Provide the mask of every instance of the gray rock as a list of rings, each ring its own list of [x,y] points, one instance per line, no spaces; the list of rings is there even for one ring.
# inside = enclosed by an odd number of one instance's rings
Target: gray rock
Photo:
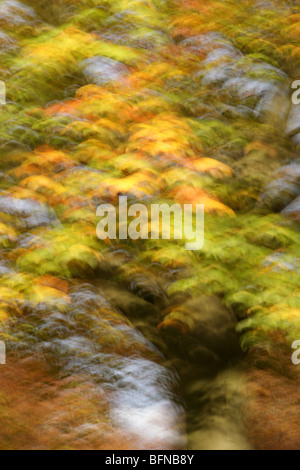
[[[1,3],[1,21],[13,25],[18,25],[25,24],[29,20],[33,20],[36,16],[34,10],[28,6],[16,0],[7,0]]]
[[[202,63],[202,68],[195,76],[202,79],[203,84],[214,84],[223,83],[228,80],[233,76],[233,72],[234,64],[242,57],[242,53],[232,45],[226,37],[218,33],[210,33],[197,36],[185,40],[180,43],[180,45],[186,48],[191,52],[195,54],[199,53],[207,53],[206,58]]]
[[[299,222],[300,222],[300,196],[297,198],[282,211],[282,213],[295,220]]]
[[[0,199],[0,212],[8,213],[15,216],[19,218],[24,228],[30,229],[44,225],[48,225],[56,219],[54,212],[50,210],[47,206],[42,204],[37,201],[30,199],[19,199],[12,197],[6,196],[2,196]]]
[[[172,43],[171,39],[166,32],[150,29],[143,32],[142,35],[139,31],[138,34],[132,33],[130,36],[130,42],[133,47],[140,48],[144,48],[149,50],[153,50],[163,47]]]
[[[238,58],[242,55],[239,51],[229,44],[223,44],[218,47],[212,50],[207,56],[204,62],[205,64],[214,63],[214,62],[226,59],[230,59],[234,60]]]
[[[12,273],[14,273],[14,271],[10,266],[7,261],[2,261],[4,260],[0,261],[0,276],[3,276]]]
[[[202,74],[203,76],[202,83],[205,85],[212,84],[223,83],[231,78],[232,68],[231,64],[227,64],[221,63],[211,68],[207,71]],[[199,76],[199,74],[196,75]]]
[[[276,211],[280,211],[293,201],[294,199],[300,195],[300,189],[299,185],[295,184],[295,181],[291,181],[287,178],[281,178],[271,182],[266,188],[265,193],[261,197],[261,201],[263,205],[271,209]]]
[[[11,48],[14,47],[15,43],[15,41],[3,31],[0,31],[0,52],[2,52],[2,49],[6,49],[6,50]]]
[[[295,161],[289,164],[278,169],[276,173],[277,175],[286,179],[291,182],[297,183],[300,184],[300,160],[295,160]]]
[[[263,96],[257,106],[255,110],[255,114],[263,119],[263,121],[274,127],[284,129],[285,124],[287,120],[290,108],[290,100],[289,87],[284,84],[280,86],[272,84],[274,85]]]
[[[267,267],[272,269],[271,270],[275,272],[279,272],[284,270],[295,271],[299,271],[299,259],[294,259],[293,262],[287,257],[286,253],[273,253],[273,254],[264,259],[263,264],[262,262],[263,267]]]
[[[293,142],[298,146],[300,146],[300,133],[299,133],[293,137]]]
[[[82,70],[84,75],[86,79],[97,85],[105,85],[111,82],[118,82],[122,80],[129,72],[127,66],[117,61],[107,57],[101,56],[97,56],[84,60],[81,64]]]
[[[216,32],[208,32],[210,33],[194,36],[186,39],[180,42],[180,46],[182,46],[188,49],[193,53],[204,52],[209,52],[221,47],[225,48],[229,51],[234,52],[232,51],[238,52],[238,50],[231,44],[229,39],[224,35],[220,33]]]
[[[300,133],[300,105],[295,105],[293,104],[290,111],[287,124],[286,131],[285,131],[288,136],[294,136],[299,133]]]
[[[290,107],[290,92],[287,75],[279,69],[267,63],[263,63],[255,64],[242,59],[238,62],[233,63],[231,74],[231,78],[225,82],[222,88],[237,96],[239,100],[255,99],[256,103],[253,112],[254,116],[275,127],[283,128],[286,122]]]
[[[247,77],[236,77],[227,81],[223,86],[224,89],[228,89],[239,97],[239,99],[244,99],[254,97],[260,98],[262,96],[266,93],[273,91],[273,86],[270,82],[256,79],[252,79]]]

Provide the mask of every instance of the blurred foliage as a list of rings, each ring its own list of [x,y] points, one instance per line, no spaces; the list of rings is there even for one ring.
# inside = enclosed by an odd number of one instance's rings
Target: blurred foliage
[[[279,169],[296,161],[297,147],[284,133],[290,102],[290,83],[300,74],[300,10],[296,2],[271,0],[267,2],[224,0],[79,0],[27,0],[23,3],[3,0],[0,5],[4,12],[0,20],[0,73],[7,86],[7,105],[1,108],[0,152],[0,275],[0,319],[6,328],[40,305],[69,312],[73,303],[68,293],[81,280],[101,285],[105,296],[108,278],[116,293],[128,291],[136,295],[135,306],[117,306],[130,317],[138,304],[138,326],[150,304],[155,311],[154,324],[162,331],[185,335],[194,334],[201,344],[197,328],[201,319],[195,306],[205,298],[216,299],[236,317],[243,350],[266,349],[272,357],[272,349],[300,338],[300,242],[299,231],[300,209],[296,221],[288,219],[263,197],[266,186],[276,179]],[[205,204],[205,246],[201,252],[186,252],[182,241],[151,240],[102,242],[96,238],[96,207],[102,203],[118,204],[118,195],[128,195],[129,203],[142,202],[148,205],[159,202]],[[300,195],[300,178],[293,182]],[[222,348],[215,353],[222,357]]]

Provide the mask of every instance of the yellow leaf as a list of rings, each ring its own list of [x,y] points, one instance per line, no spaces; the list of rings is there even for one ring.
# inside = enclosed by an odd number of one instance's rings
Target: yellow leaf
[[[210,158],[199,158],[201,159],[194,160],[192,163],[196,170],[200,172],[206,173],[207,172],[211,174],[212,176],[217,177],[228,176],[232,176],[234,172],[232,168],[225,164],[217,160]]]

